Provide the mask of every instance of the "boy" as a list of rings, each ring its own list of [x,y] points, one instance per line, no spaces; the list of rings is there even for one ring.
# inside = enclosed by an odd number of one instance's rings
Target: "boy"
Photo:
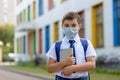
[[[59,48],[62,49],[73,48],[73,53],[69,55],[64,60],[58,61],[58,57],[60,56],[55,56],[59,53],[57,52],[56,51],[56,44],[58,43],[53,44],[52,46],[46,55],[48,56],[47,71],[50,73],[55,73],[56,77],[56,79],[54,80],[88,80],[88,72],[89,70],[93,70],[96,66],[95,57],[96,59],[96,54],[94,49],[90,41],[88,40],[86,40],[88,45],[87,44],[87,48],[85,52],[84,49],[83,45],[82,47],[82,42],[80,42],[80,38],[81,39],[78,34],[78,32],[81,26],[80,19],[79,15],[77,13],[73,12],[71,12],[67,13],[63,18],[62,23],[62,28],[65,35],[65,36],[61,42],[62,42]],[[86,55],[85,55],[84,54],[86,53]],[[86,56],[86,60],[85,57],[85,56]]]

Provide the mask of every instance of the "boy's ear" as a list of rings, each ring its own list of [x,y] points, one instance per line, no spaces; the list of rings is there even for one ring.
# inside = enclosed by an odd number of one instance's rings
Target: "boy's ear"
[[[82,25],[80,22],[79,26],[79,30],[82,26]]]

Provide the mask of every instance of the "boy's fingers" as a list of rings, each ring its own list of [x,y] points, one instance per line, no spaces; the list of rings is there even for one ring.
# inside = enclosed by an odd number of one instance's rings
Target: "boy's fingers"
[[[72,57],[73,55],[74,54],[69,54],[69,57]]]

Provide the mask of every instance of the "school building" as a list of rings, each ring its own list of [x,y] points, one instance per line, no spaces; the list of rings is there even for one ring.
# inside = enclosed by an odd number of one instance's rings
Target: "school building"
[[[79,34],[82,37],[84,37],[92,41],[94,47],[98,56],[105,55],[103,54],[107,54],[111,57],[108,58],[117,57],[114,55],[118,55],[116,56],[120,57],[120,0],[16,0],[16,18],[15,37],[14,39],[15,43],[15,53],[22,54],[23,56],[28,55],[29,55],[31,59],[36,54],[40,54],[44,55],[48,51],[52,44],[58,40],[61,40],[64,36],[62,32],[62,26],[61,28],[62,19],[63,15],[68,12],[71,11],[78,12],[81,17],[81,20],[83,24]]]

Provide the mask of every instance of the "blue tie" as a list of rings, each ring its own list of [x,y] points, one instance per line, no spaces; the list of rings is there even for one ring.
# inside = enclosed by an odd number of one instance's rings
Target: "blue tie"
[[[75,41],[73,40],[69,40],[70,46],[70,48],[73,48],[73,55],[76,59],[75,53],[75,49],[74,45]],[[76,62],[75,63],[76,65]]]

